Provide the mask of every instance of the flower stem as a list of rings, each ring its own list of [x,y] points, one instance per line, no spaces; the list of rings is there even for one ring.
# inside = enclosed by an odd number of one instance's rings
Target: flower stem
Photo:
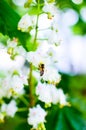
[[[34,44],[36,43],[36,42],[38,30],[38,21],[39,15],[37,15],[37,20],[36,24],[35,31]]]
[[[34,92],[34,88],[32,76],[33,66],[31,62],[30,65],[30,70],[28,82],[29,86],[29,95],[30,103],[30,107],[33,107],[35,104],[35,99]]]
[[[48,38],[39,38],[41,39],[36,39],[38,40],[45,41],[43,40],[48,40]]]
[[[23,96],[19,96],[19,99],[27,106],[28,106],[28,102]]]
[[[36,43],[38,30],[38,23],[39,17],[39,13],[38,13],[36,22],[35,31],[34,44]],[[39,10],[39,2],[38,3],[38,12]],[[39,0],[38,0],[38,1],[39,1]]]
[[[26,108],[19,108],[17,112],[21,112],[29,110]]]
[[[30,63],[30,69],[28,82],[29,86],[29,93],[30,105],[28,106],[33,107],[35,104],[35,96],[34,91],[33,78],[32,72],[33,70],[33,65],[34,64]],[[35,29],[34,43],[34,46],[36,44],[38,31],[38,23],[39,17],[39,13],[37,15],[37,17]],[[38,1],[38,11],[39,11],[40,7],[39,4],[39,0]]]

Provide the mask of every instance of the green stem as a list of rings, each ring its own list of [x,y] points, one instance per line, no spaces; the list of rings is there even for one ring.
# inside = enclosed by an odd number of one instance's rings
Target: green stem
[[[48,38],[44,38],[44,39],[41,38],[36,40],[43,40],[41,41],[48,40]]]
[[[28,106],[33,107],[35,104],[35,98],[34,89],[33,80],[32,73],[33,69],[33,65],[34,64],[30,63],[30,70],[28,82],[29,86],[29,93],[30,105]],[[38,31],[38,23],[39,15],[38,13],[37,17],[35,29],[35,33],[34,40],[34,44],[36,44]],[[38,12],[40,8],[39,4],[39,0],[38,1]]]
[[[27,111],[29,109],[25,108],[19,108],[17,112]]]
[[[37,14],[36,26],[35,27],[35,31],[34,44],[35,44],[37,39],[38,29],[38,22],[40,13]],[[39,1],[41,0],[38,0],[38,11],[39,13],[40,7],[40,5]]]
[[[38,25],[39,13],[37,16],[37,20],[35,30],[35,35],[34,40],[34,44],[36,44],[37,37],[38,31]]]
[[[29,95],[30,103],[30,107],[33,107],[35,104],[34,89],[34,88],[32,76],[33,66],[31,62],[30,64],[30,70],[28,82],[29,86]]]
[[[28,102],[23,96],[19,96],[19,99],[27,106],[28,106]]]

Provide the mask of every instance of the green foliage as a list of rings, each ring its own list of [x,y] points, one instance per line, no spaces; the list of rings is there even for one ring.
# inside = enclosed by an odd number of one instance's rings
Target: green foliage
[[[72,27],[72,29],[74,33],[75,34],[82,35],[86,34],[86,23],[81,20],[83,19],[79,19],[78,23]]]
[[[0,3],[0,31],[3,35],[7,35],[11,38],[15,37],[19,39],[23,46],[23,47],[27,49],[26,46],[26,40],[28,39],[29,35],[29,34],[19,31],[17,28],[18,23],[20,19],[20,16],[9,6],[5,0],[1,0]]]
[[[46,126],[47,130],[50,130],[52,128],[54,130],[82,130],[84,126],[84,121],[82,119],[80,115],[80,111],[79,113],[78,111],[71,107],[65,107],[61,109],[55,107],[49,114],[47,118],[47,122],[50,122],[46,124]]]
[[[77,76],[70,77],[69,88],[70,91],[69,91],[71,99],[70,99],[73,106],[75,107],[82,112],[84,118],[86,119],[86,75],[75,75]]]
[[[19,124],[22,122],[24,122],[21,118],[17,117],[13,118],[8,118],[7,120],[7,117],[4,124],[2,124],[4,123],[0,124],[0,130],[15,130],[15,129],[18,125]],[[19,130],[20,130],[20,129],[19,128]]]
[[[37,3],[44,4],[44,0],[36,0]]]
[[[31,127],[26,123],[22,123],[18,125],[15,129],[16,130],[30,130]]]
[[[36,15],[42,12],[41,7],[40,7],[38,11],[38,6],[30,6],[28,10],[28,13],[31,15]]]
[[[34,45],[34,39],[33,41],[32,37],[29,37],[26,43],[26,47],[28,51],[35,51],[37,49],[38,43],[35,43]]]
[[[62,79],[60,83],[59,83],[57,87],[60,88],[62,88],[64,91],[66,93],[71,96],[70,97],[68,100],[70,100],[71,103],[73,107],[74,107],[78,110],[81,111],[82,115],[85,121],[86,119],[86,75],[78,75],[72,76],[65,74],[60,74],[62,75]]]
[[[82,130],[84,126],[84,123],[81,117],[80,116],[80,112],[78,112],[78,110],[73,109],[75,108],[71,108],[65,107],[64,110],[65,115],[70,125],[73,130]]]
[[[61,82],[58,84],[57,88],[62,88],[66,94],[67,93],[69,92],[69,89],[70,77],[69,75],[61,73]],[[65,83],[65,81],[66,81],[66,82]]]

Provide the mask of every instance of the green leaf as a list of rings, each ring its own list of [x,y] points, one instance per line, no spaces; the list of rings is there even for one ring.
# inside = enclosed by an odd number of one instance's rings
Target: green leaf
[[[17,28],[18,23],[20,19],[20,16],[9,6],[5,0],[1,0],[0,3],[0,31],[3,35],[7,35],[11,38],[15,37],[19,39],[24,48],[27,49],[26,46],[26,40],[28,39],[29,35],[29,34],[19,31]]]
[[[36,0],[37,3],[44,4],[44,0]]]
[[[64,112],[66,117],[73,129],[74,130],[83,130],[84,126],[84,122],[81,116],[81,113],[77,110],[73,108],[65,107]]]
[[[58,114],[58,118],[55,128],[55,130],[70,130],[68,129],[73,130],[75,130],[71,127],[71,123],[70,125],[68,121],[66,118],[64,111],[64,109],[60,109],[60,110]]]
[[[30,130],[31,127],[26,123],[22,123],[18,125],[15,129],[16,130]]]
[[[37,41],[34,45],[34,41],[31,36],[30,36],[27,41],[26,46],[26,47],[28,51],[35,51],[37,48],[38,44]]]
[[[15,126],[16,127],[22,122],[24,122],[22,119],[16,116],[13,118],[5,118],[5,123],[0,124],[0,130],[15,130]]]
[[[74,34],[78,35],[76,34],[81,35],[85,35],[86,33],[86,22],[83,22],[82,18],[81,20],[80,18],[77,24],[76,24],[72,27],[71,27],[74,33]]]
[[[56,125],[56,129],[54,130],[83,130],[84,126],[84,122],[81,116],[79,111],[74,109],[75,108],[69,107],[65,107],[60,110],[58,120]]]
[[[28,14],[32,15],[36,15],[41,13],[42,11],[41,6],[38,10],[38,6],[36,5],[37,6],[33,6],[29,7]]]
[[[58,122],[57,122],[55,130],[68,130],[68,129],[65,118],[63,115],[62,110],[59,114]]]
[[[47,119],[46,128],[48,130],[52,129],[55,130],[83,130],[84,126],[84,121],[81,116],[80,113],[81,112],[77,112],[79,111],[74,109],[75,108],[70,107],[66,107],[66,106],[63,108],[61,109],[57,107],[59,106],[55,106],[52,110],[51,109],[48,115],[46,121]]]
[[[52,107],[48,114],[47,119],[46,117],[46,121],[47,121],[45,125],[46,125],[46,130],[52,130],[50,129],[55,130],[56,122],[57,122],[58,112],[58,106],[53,106],[55,107]]]

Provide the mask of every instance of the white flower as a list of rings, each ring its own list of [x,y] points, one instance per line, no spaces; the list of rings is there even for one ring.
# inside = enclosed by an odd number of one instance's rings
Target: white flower
[[[4,77],[0,78],[0,99],[4,97],[10,98],[12,96],[18,96],[22,94],[24,94],[25,90],[24,92],[24,84],[28,85],[26,84],[28,84],[27,77],[28,76],[23,73],[25,72],[23,72],[19,69],[20,70],[13,70],[7,71],[6,75]]]
[[[0,82],[0,98],[6,97],[10,97],[12,95],[9,95],[10,82],[10,75],[6,77],[1,79]]]
[[[57,90],[56,86],[52,85],[50,88],[50,92],[52,100],[52,102],[53,104],[57,104],[59,101],[58,88]]]
[[[42,108],[40,107],[42,106],[38,105],[37,106],[29,109],[28,120],[28,124],[32,125],[34,127],[32,128],[37,128],[40,123],[44,123],[45,121],[45,116],[47,115],[46,111]]]
[[[56,51],[51,47],[50,47],[47,52],[47,54],[50,59],[50,61],[51,59],[53,63],[57,63],[58,61],[58,55]]]
[[[47,58],[45,53],[39,48],[38,47],[37,51],[33,52],[28,52],[27,54],[27,58],[26,58],[29,62],[33,63],[34,66],[38,67],[40,63],[42,63],[46,64],[44,63],[49,64],[50,60],[49,62],[49,58]]]
[[[58,32],[59,25],[59,21],[58,16],[59,18],[58,14],[58,12],[53,19],[51,25],[51,29],[56,32]]]
[[[38,99],[43,102],[46,102],[44,103],[48,104],[52,103],[52,99],[51,95],[50,90],[51,85],[49,85],[45,83],[43,83],[43,84],[39,82],[36,88],[36,95],[38,95]]]
[[[69,105],[68,104],[68,103],[66,99],[67,99],[66,95],[64,94],[62,89],[58,89],[58,98],[59,96],[58,100],[61,106]]]
[[[67,97],[64,93],[62,89],[57,89],[53,87],[51,91],[52,91],[52,102],[55,104],[59,103],[61,107],[62,107],[70,104],[67,102]],[[55,89],[56,89],[56,90],[55,91]]]
[[[9,39],[8,38],[7,45],[7,53],[14,57],[14,59],[16,55],[17,57],[19,55],[25,57],[26,55],[26,51],[22,46],[18,46],[18,40],[15,38],[11,39],[13,40]]]
[[[51,44],[56,45],[56,46],[60,44],[61,40],[61,38],[59,34],[57,34],[59,33],[53,30],[51,30],[48,37],[48,43]]]
[[[22,77],[18,76],[19,75],[15,75],[11,78],[10,85],[11,83],[10,91],[11,93],[11,89],[13,93],[13,91],[17,94],[23,94],[24,92],[24,83]]]
[[[10,47],[15,48],[17,46],[18,42],[19,41],[15,38],[12,39],[14,40],[8,39],[7,42],[7,47]]]
[[[43,84],[39,82],[36,88],[36,95],[38,95],[38,99],[43,102],[47,104],[51,104],[51,103],[55,104],[58,103],[59,99],[58,90],[55,86],[55,85],[48,84],[44,83]]]
[[[51,25],[52,22],[53,21],[47,18],[47,14],[44,13],[40,15],[38,24],[39,30],[41,29],[43,30],[38,32],[40,36],[40,32],[42,36],[43,34],[41,33],[46,33],[47,30],[46,31],[42,29],[48,29],[49,29]],[[45,21],[46,24],[44,24]],[[46,35],[45,34],[45,36],[46,36]],[[40,37],[39,36],[39,38],[40,38]]]
[[[18,29],[24,32],[27,32],[31,30],[35,24],[35,20],[34,17],[27,14],[26,14],[23,16],[22,17],[19,22],[18,25]]]
[[[1,111],[6,113],[7,116],[14,117],[15,114],[18,108],[17,109],[16,102],[14,100],[10,100],[12,101],[8,104],[6,104],[4,103],[1,107]]]
[[[54,4],[55,3],[48,3],[46,2],[43,8],[43,11],[48,14],[48,18],[51,19],[52,19],[53,16],[57,13],[57,9]]]
[[[18,55],[23,57],[24,59],[26,56],[26,50],[22,47],[24,46],[17,46],[14,51],[14,53]]]
[[[39,54],[42,54],[37,52],[37,51],[35,52],[28,52],[27,55],[27,60],[32,63],[33,63],[34,66],[38,67],[39,64],[42,60],[43,59],[41,55]]]
[[[47,104],[52,104],[50,103],[57,104],[58,103],[62,106],[68,105],[68,101],[67,103],[66,98],[67,98],[65,94],[64,94],[62,89],[57,89],[55,86],[55,85],[43,83],[43,84],[39,82],[36,88],[36,95],[38,95],[38,99],[43,102]]]
[[[49,81],[49,83],[55,84],[60,82],[61,78],[61,76],[58,72],[57,69],[53,68],[55,67],[49,66],[45,66],[44,73],[42,77],[45,81]]]

